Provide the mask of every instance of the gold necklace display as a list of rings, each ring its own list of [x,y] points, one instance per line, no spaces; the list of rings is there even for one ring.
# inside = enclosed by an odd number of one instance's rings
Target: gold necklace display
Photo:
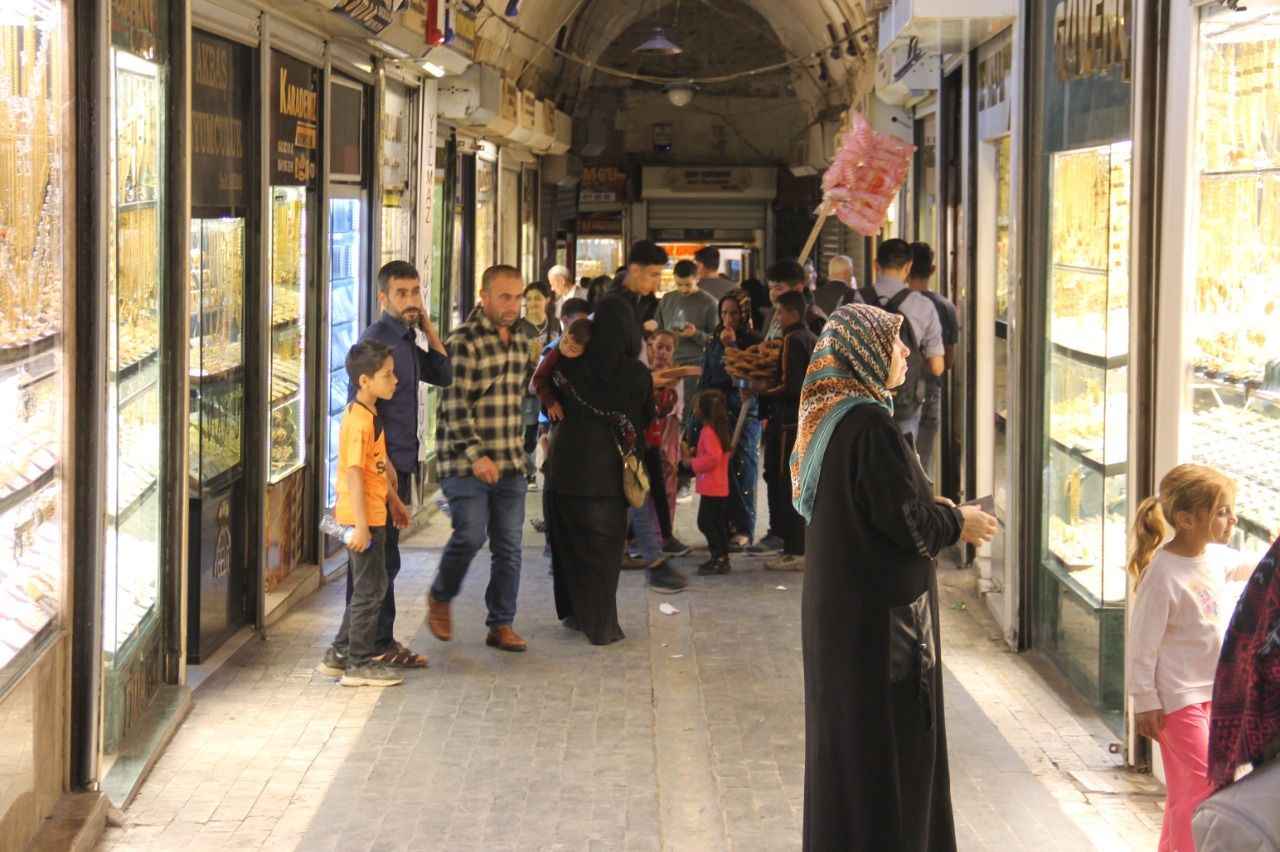
[[[272,281],[271,381],[270,388],[271,424],[271,476],[275,477],[303,461],[303,442],[305,435],[301,419],[301,401],[298,397],[303,383],[305,348],[305,279],[307,193],[305,187],[273,187],[271,234]]]

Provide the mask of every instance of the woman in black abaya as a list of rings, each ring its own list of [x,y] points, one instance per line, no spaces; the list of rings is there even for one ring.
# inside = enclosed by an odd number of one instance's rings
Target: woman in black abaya
[[[855,303],[836,310],[821,335],[808,370],[802,395],[799,434],[791,462],[796,509],[809,521],[802,623],[806,703],[805,850],[949,852],[956,849],[950,795],[942,696],[935,556],[942,548],[961,539],[978,544],[993,535],[996,520],[975,508],[935,501],[915,455],[893,419],[891,390],[905,379],[907,350],[897,335],[903,317]]]
[[[651,374],[638,359],[641,344],[638,327],[626,303],[618,299],[602,299],[593,318],[592,339],[583,357],[559,361],[555,382],[566,417],[552,431],[546,474],[548,498],[547,533],[552,552],[556,613],[569,626],[580,629],[593,644],[609,644],[625,637],[617,618],[616,594],[627,525],[627,505],[622,489],[622,467],[617,441],[634,442],[647,426],[654,410]]]

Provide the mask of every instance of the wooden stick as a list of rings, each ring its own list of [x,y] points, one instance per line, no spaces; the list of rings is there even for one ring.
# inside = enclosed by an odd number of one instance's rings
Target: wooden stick
[[[820,210],[814,225],[797,261],[802,265],[807,261],[814,247],[822,229],[830,214],[827,203],[826,205],[825,201]]]
[[[753,398],[740,391],[741,404],[734,430],[729,451],[730,455],[736,452],[745,425],[745,421],[748,415],[750,403]]]

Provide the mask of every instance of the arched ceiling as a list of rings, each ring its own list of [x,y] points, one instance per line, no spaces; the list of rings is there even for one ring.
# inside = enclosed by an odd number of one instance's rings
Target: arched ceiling
[[[569,108],[591,87],[606,85],[604,73],[565,58],[537,44],[545,40],[587,61],[655,75],[679,77],[745,69],[802,57],[813,57],[786,70],[796,95],[817,107],[829,100],[847,103],[849,83],[874,63],[874,14],[868,15],[863,0],[526,0],[516,18],[502,19],[507,0],[484,0],[478,23],[484,45],[479,60],[501,66],[510,77]],[[819,80],[817,52],[830,46],[829,23],[843,40],[846,21],[855,32],[870,24],[860,57],[851,57],[846,50],[838,60],[823,54],[828,80]],[[656,20],[686,53],[676,58],[657,57],[639,61],[630,51]],[[716,21],[715,29],[695,24]],[[521,32],[504,24],[510,19]]]

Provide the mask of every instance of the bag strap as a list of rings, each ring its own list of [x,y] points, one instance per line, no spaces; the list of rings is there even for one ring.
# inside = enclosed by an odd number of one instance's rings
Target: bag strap
[[[619,420],[627,420],[626,415],[619,412],[604,412],[582,398],[573,385],[561,372],[557,371],[553,375],[553,382],[560,388],[567,391],[576,402],[597,416],[611,423],[614,434],[615,444],[621,457],[625,460],[627,456],[619,436]]]
[[[861,295],[863,300],[867,305],[874,306],[879,306],[879,299],[878,295],[873,287],[865,287],[858,290]]]
[[[909,288],[904,287],[904,289],[895,295],[885,306],[886,310],[895,313],[901,313],[900,309],[905,300],[913,291]]]

